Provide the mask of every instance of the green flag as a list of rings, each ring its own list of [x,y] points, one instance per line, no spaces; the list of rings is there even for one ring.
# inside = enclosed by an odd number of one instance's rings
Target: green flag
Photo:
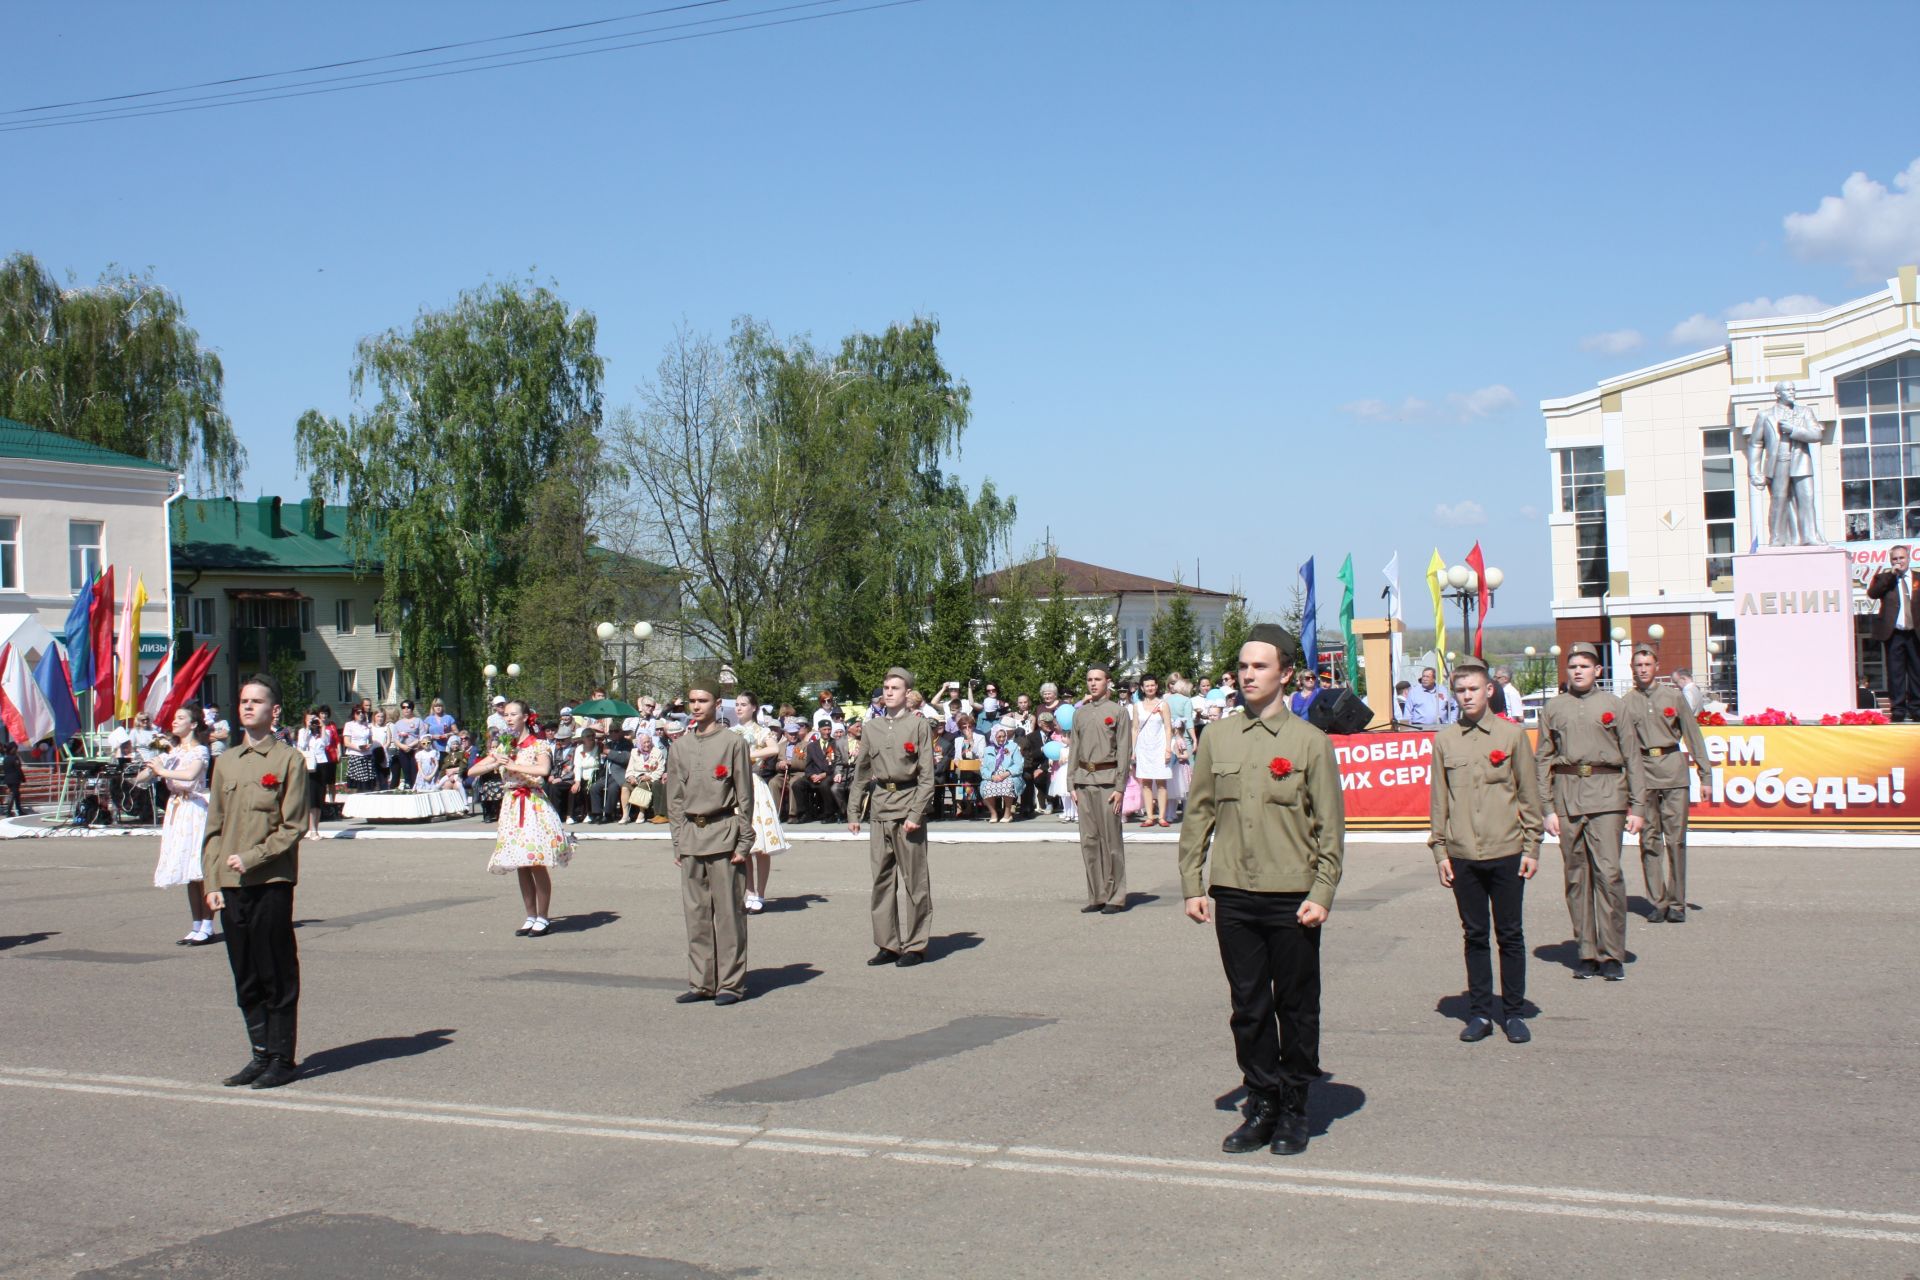
[[[1355,582],[1352,556],[1349,552],[1337,576],[1344,587],[1338,618],[1345,648],[1348,682],[1358,695],[1365,692],[1353,625],[1355,608]]]

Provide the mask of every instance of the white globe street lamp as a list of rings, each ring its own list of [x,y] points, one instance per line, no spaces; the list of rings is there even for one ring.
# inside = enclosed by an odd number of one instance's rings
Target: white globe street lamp
[[[509,663],[506,668],[506,673],[509,678],[517,678],[520,676],[522,669],[518,663]]]
[[[640,621],[633,624],[632,633],[636,639],[643,642],[647,641],[653,633],[652,623],[645,621]]]
[[[1656,643],[1662,640],[1665,634],[1665,627],[1661,624],[1656,623],[1650,625],[1647,629],[1647,634],[1650,639]]]
[[[483,668],[483,674],[486,679],[490,681],[496,677],[499,673],[497,666],[492,663],[487,663]]]
[[[1486,584],[1489,591],[1497,591],[1504,582],[1504,573],[1501,568],[1489,566],[1486,572]]]
[[[1530,645],[1524,647],[1523,654],[1530,659],[1536,656],[1537,652],[1536,646]]]
[[[1627,638],[1627,631],[1622,627],[1617,626],[1611,629],[1611,638],[1616,643],[1623,643]]]
[[[1457,590],[1465,589],[1473,572],[1464,565],[1456,564],[1447,569],[1445,577],[1448,584]]]
[[[612,622],[603,621],[597,624],[594,630],[598,639],[604,642],[610,640],[615,633],[616,628]]]

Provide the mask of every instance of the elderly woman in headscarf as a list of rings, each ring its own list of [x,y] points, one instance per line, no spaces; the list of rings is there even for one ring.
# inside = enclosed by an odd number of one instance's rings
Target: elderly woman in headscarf
[[[980,792],[988,811],[990,822],[1012,823],[1024,779],[1022,775],[1023,758],[1008,727],[996,725],[982,763]]]

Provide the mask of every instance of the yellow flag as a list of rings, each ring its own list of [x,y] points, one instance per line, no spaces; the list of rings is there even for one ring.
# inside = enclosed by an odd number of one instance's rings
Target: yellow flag
[[[1447,670],[1447,634],[1443,594],[1443,587],[1448,566],[1436,548],[1427,569],[1426,576],[1434,606],[1435,632],[1436,636],[1435,647],[1443,675]]]
[[[147,600],[143,579],[137,579],[134,588],[125,599],[120,625],[116,657],[117,670],[115,674],[115,719],[130,723],[137,712],[140,686],[139,651],[141,616]]]

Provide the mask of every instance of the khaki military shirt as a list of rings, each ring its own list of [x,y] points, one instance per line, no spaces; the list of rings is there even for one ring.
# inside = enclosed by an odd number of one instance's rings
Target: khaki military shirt
[[[1076,706],[1070,732],[1069,751],[1070,783],[1075,786],[1124,786],[1132,763],[1132,720],[1126,705],[1107,697],[1097,702],[1086,700]]]
[[[1536,756],[1540,792],[1559,813],[1573,817],[1640,809],[1645,785],[1639,743],[1624,701],[1596,687],[1584,695],[1569,692],[1547,700],[1542,712]],[[1579,766],[1596,767],[1584,777],[1578,771]]]
[[[298,848],[308,822],[308,779],[305,758],[299,750],[271,736],[256,744],[241,738],[215,759],[209,783],[209,802],[202,853],[203,878],[209,891],[274,883],[298,883]],[[236,874],[227,862],[233,855],[239,855],[246,870]]]
[[[747,744],[741,736],[717,724],[704,732],[688,732],[677,739],[669,751],[666,774],[666,801],[675,856],[746,855],[753,844],[753,815],[752,764]]]
[[[1512,856],[1537,857],[1544,824],[1533,750],[1526,730],[1489,712],[1473,723],[1463,720],[1440,728],[1436,733],[1431,778],[1429,842],[1437,862],[1455,858],[1475,861]]]
[[[1708,760],[1706,745],[1694,714],[1680,691],[1669,686],[1655,685],[1643,690],[1636,687],[1622,696],[1641,748],[1645,785],[1650,792],[1687,787],[1688,762],[1679,749],[1684,742],[1695,767],[1705,768]]]
[[[1200,739],[1180,834],[1179,865],[1184,897],[1203,896],[1209,869],[1211,885],[1267,893],[1302,893],[1323,908],[1330,908],[1341,875],[1344,852],[1344,812],[1339,770],[1328,736],[1291,714],[1279,698],[1265,717],[1235,716],[1217,721]]]
[[[904,711],[897,715],[881,714],[869,718],[864,724],[861,747],[850,788],[851,813],[855,822],[865,821],[869,813],[875,821],[910,821],[923,825],[934,796],[934,741],[931,722],[924,716]]]

